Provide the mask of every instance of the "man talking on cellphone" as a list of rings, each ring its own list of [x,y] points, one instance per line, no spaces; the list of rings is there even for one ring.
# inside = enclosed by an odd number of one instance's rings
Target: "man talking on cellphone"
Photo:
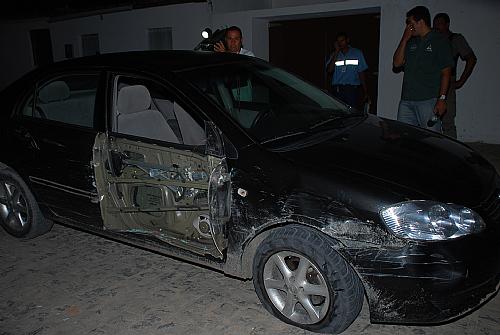
[[[393,57],[393,65],[395,69],[402,69],[404,73],[401,98],[399,106],[397,120],[403,122],[442,133],[441,120],[447,109],[447,95],[453,62],[450,44],[443,35],[431,29],[430,11],[425,6],[416,6],[406,14],[406,26],[402,37]]]
[[[236,26],[232,26],[227,28],[225,34],[225,42],[220,42],[222,41],[217,42],[214,46],[214,51],[219,52],[227,52],[250,56],[255,57],[252,51],[244,49],[242,46],[242,41],[243,41],[241,29]]]

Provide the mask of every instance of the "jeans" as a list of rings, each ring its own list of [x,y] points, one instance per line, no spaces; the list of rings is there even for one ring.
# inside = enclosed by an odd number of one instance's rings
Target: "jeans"
[[[432,99],[420,101],[415,101],[401,100],[399,106],[397,120],[402,122],[437,132],[442,133],[442,121],[438,120],[432,127],[428,127],[427,123],[434,115],[433,111],[438,98],[432,98]]]

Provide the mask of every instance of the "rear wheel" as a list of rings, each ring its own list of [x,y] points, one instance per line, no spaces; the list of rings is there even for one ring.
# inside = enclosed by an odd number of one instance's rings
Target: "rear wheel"
[[[363,287],[355,272],[337,252],[332,248],[332,244],[328,237],[319,232],[312,229],[300,226],[293,225],[277,229],[266,238],[258,248],[253,267],[253,278],[256,291],[259,298],[267,310],[280,319],[291,324],[311,331],[320,332],[339,333],[346,329],[354,320],[360,312],[363,301]]]
[[[49,231],[52,226],[52,222],[45,219],[39,209],[37,202],[25,183],[16,173],[9,169],[0,169],[0,224],[7,232],[16,237],[29,238],[35,237]]]

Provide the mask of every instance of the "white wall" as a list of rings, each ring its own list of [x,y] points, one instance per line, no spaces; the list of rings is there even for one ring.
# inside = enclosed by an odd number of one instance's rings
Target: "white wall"
[[[172,27],[173,49],[192,49],[201,39],[201,31],[209,25],[209,10],[206,3],[192,3],[185,4],[157,7],[106,14],[80,18],[66,21],[55,22],[50,25],[51,34],[54,46],[54,56],[56,60],[64,60],[64,44],[74,44],[75,58],[82,55],[81,35],[98,33],[99,35],[101,53],[117,52],[148,49],[148,28]]]
[[[271,21],[290,19],[301,19],[359,13],[365,11],[380,10],[381,16],[379,62],[379,79],[378,84],[379,92],[377,109],[380,116],[395,119],[401,91],[403,73],[397,74],[392,73],[392,59],[393,53],[398,44],[403,31],[406,12],[416,5],[425,5],[431,10],[431,16],[442,11],[447,12],[451,18],[451,30],[464,34],[478,58],[478,64],[465,86],[457,92],[457,129],[459,139],[465,141],[477,141],[500,144],[500,104],[498,99],[500,92],[497,82],[500,77],[500,65],[497,59],[500,52],[500,29],[497,24],[500,20],[500,1],[494,0],[423,0],[419,1],[377,0],[368,0],[332,1],[316,0],[312,6],[308,0],[273,0],[273,7],[279,5],[284,7],[231,13],[214,13],[213,24],[215,28],[226,25],[238,24],[243,30],[245,47],[252,50],[259,57],[268,59],[269,47],[267,32],[267,23]],[[462,63],[459,72],[464,68]]]
[[[272,7],[272,0],[211,0],[212,5],[214,12],[222,13],[225,12],[231,12],[248,10],[263,9]]]
[[[157,7],[70,19],[63,21],[49,22],[45,19],[34,21],[0,22],[0,89],[4,88],[13,81],[34,68],[33,58],[30,39],[30,30],[43,28],[50,29],[52,41],[54,60],[57,61],[65,59],[64,44],[73,44],[74,56],[78,57],[82,55],[81,35],[99,33],[101,53],[148,49],[148,28],[172,27],[173,43],[173,49],[192,49],[201,39],[201,31],[210,24],[211,17],[209,7],[206,3],[189,3],[185,4]]]

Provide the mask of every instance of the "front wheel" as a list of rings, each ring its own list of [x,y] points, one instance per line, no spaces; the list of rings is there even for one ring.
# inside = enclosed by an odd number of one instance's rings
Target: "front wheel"
[[[266,309],[280,319],[290,324],[312,331],[318,332],[339,333],[346,329],[354,320],[360,312],[363,301],[363,287],[355,272],[337,252],[333,249],[332,244],[328,237],[317,231],[306,227],[292,225],[274,230],[258,247],[253,266],[253,277],[256,293]]]

